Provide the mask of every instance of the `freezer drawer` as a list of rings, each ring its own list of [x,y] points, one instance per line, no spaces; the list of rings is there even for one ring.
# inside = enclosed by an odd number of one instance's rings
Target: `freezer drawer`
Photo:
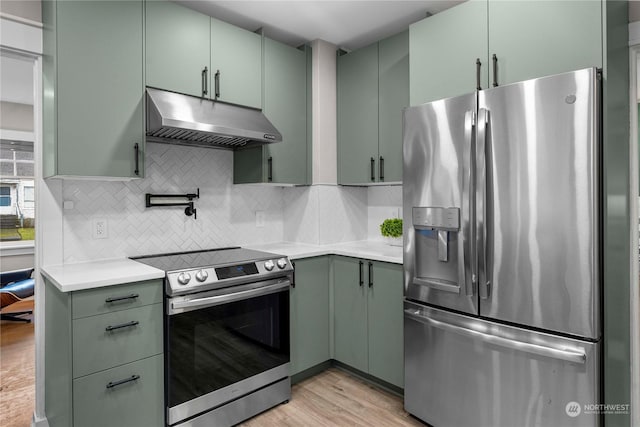
[[[435,427],[564,426],[599,426],[600,422],[598,415],[582,412],[576,416],[566,409],[571,402],[577,402],[583,409],[585,404],[599,403],[599,344],[550,335],[498,324],[423,306],[406,301],[405,308],[405,410]]]

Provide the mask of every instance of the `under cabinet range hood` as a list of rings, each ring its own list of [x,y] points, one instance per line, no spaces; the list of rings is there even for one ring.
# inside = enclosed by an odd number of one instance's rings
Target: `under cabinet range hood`
[[[217,101],[151,88],[147,88],[146,125],[147,141],[194,146],[234,149],[243,147],[283,141],[282,136],[260,110]]]

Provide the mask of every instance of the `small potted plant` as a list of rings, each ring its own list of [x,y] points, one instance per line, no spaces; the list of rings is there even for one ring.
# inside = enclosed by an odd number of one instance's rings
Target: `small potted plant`
[[[387,243],[393,246],[402,246],[403,242],[402,238],[403,228],[403,220],[399,218],[390,218],[384,220],[380,226],[380,230],[382,235],[387,241]]]

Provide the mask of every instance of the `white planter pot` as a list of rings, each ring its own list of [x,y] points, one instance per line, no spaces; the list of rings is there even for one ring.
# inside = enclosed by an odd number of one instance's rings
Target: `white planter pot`
[[[392,246],[397,246],[402,247],[403,245],[403,240],[402,236],[398,237],[389,237],[383,236],[385,243],[386,243]]]

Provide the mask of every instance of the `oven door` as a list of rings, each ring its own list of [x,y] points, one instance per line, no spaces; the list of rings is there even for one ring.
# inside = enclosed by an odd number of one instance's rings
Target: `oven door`
[[[166,333],[167,423],[171,425],[204,412],[289,376],[290,349],[289,340],[289,294],[290,280],[285,277],[230,288],[167,299]]]

